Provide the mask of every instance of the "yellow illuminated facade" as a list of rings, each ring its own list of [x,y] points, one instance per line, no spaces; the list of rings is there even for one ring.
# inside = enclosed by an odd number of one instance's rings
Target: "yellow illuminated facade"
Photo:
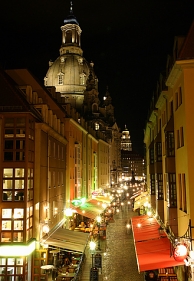
[[[194,177],[193,169],[194,155],[194,136],[193,125],[194,119],[193,115],[194,97],[194,59],[194,47],[193,43],[194,33],[194,25],[193,23],[186,38],[180,37],[175,38],[172,58],[167,61],[167,69],[166,76],[160,76],[152,101],[151,108],[145,130],[144,141],[146,145],[147,185],[150,196],[151,205],[161,219],[171,235],[184,238],[186,233],[189,228],[189,222],[194,225],[194,207],[193,203],[194,191],[193,187]],[[189,244],[189,250],[194,247]]]

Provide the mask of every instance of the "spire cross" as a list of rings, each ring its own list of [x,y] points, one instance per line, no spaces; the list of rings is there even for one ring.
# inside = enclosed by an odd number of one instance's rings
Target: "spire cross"
[[[73,11],[73,1],[70,1],[70,12],[72,15]]]

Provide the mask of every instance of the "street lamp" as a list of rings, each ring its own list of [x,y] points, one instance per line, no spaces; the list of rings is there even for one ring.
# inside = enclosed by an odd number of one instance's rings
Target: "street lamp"
[[[101,216],[97,216],[96,218],[98,229],[98,250],[102,250],[100,248],[100,226],[101,220]]]
[[[94,277],[93,279],[94,275],[94,271],[93,273],[94,269],[93,260],[94,252],[96,247],[96,243],[94,241],[90,241],[89,245],[91,254],[92,256],[92,266],[90,272],[90,281],[91,279],[93,281]]]
[[[92,269],[93,267],[93,257],[96,246],[96,243],[94,241],[90,241],[89,245],[92,256]]]

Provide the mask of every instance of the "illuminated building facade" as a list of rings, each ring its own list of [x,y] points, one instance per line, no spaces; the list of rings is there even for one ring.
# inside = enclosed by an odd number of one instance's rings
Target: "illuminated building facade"
[[[64,208],[66,199],[65,184],[66,177],[65,162],[66,146],[67,142],[64,136],[64,113],[59,106],[54,103],[48,91],[38,83],[30,73],[26,70],[11,70],[6,73],[1,71],[1,116],[0,120],[1,144],[1,171],[0,176],[1,188],[1,206],[0,210],[1,218],[0,275],[2,280],[33,280],[38,280],[41,278],[41,263],[46,264],[47,260],[46,250],[40,251],[40,256],[37,256],[36,263],[32,262],[32,256],[35,249],[35,241],[39,241],[43,235],[44,225],[50,223],[55,224],[64,217],[62,212]],[[9,248],[5,254],[4,247]]]
[[[95,189],[104,189],[108,187],[113,177],[117,179],[121,169],[120,146],[120,133],[114,117],[114,108],[111,96],[107,87],[102,103],[99,98],[98,85],[98,80],[94,70],[94,62],[88,63],[83,56],[83,51],[81,48],[81,29],[77,20],[73,13],[72,2],[71,2],[69,15],[64,19],[64,24],[61,28],[62,34],[62,44],[59,52],[60,56],[53,62],[49,62],[49,68],[44,79],[44,83],[46,87],[55,87],[56,91],[56,101],[61,104],[64,109],[69,120],[73,120],[80,125],[79,130],[81,129],[82,133],[78,142],[80,146],[81,159],[86,159],[86,162],[82,161],[82,165],[85,165],[86,169],[82,169],[83,172],[81,182],[83,189],[76,193],[77,195],[81,194],[89,197],[91,194],[90,188],[94,188],[95,181]],[[84,142],[90,143],[88,137],[92,140],[96,139],[99,147],[90,152],[95,156],[92,165],[91,164],[87,154],[88,150],[84,151]],[[72,190],[74,189],[73,176],[70,175],[68,180]],[[93,165],[97,165],[94,169]],[[90,138],[91,135],[95,138]],[[85,171],[88,171],[87,176]],[[106,156],[103,156],[104,152]]]
[[[44,80],[45,86],[41,85],[27,69],[8,70],[0,73],[1,92],[0,111],[0,133],[1,137],[0,168],[1,199],[0,216],[1,228],[0,233],[1,237],[0,254],[0,279],[9,277],[11,281],[28,280],[40,281],[47,278],[41,267],[47,264],[53,258],[47,248],[42,247],[40,242],[49,229],[57,229],[60,225],[69,230],[70,226],[64,211],[69,208],[73,199],[84,197],[91,200],[93,191],[103,192],[110,184],[111,173],[110,161],[120,165],[119,152],[114,151],[120,147],[118,141],[119,130],[114,119],[114,109],[112,105],[110,95],[107,91],[101,107],[98,95],[97,79],[94,72],[92,63],[88,64],[82,56],[82,51],[80,45],[80,38],[81,30],[73,14],[71,5],[70,14],[64,22],[62,29],[62,45],[60,51],[60,56],[54,63],[50,63],[50,67]],[[17,246],[21,247],[25,251],[17,251]]]
[[[149,113],[149,118],[146,125],[144,140],[146,146],[147,180],[147,185],[150,195],[150,201],[153,208],[160,217],[167,229],[174,234],[175,237],[184,239],[189,225],[189,221],[194,224],[194,214],[193,201],[194,191],[193,187],[194,177],[193,169],[194,155],[193,145],[194,141],[193,124],[194,120],[193,115],[194,98],[193,94],[194,90],[194,40],[194,25],[193,23],[186,37],[176,37],[174,41],[173,55],[167,59],[166,71],[165,75],[161,75],[155,92],[152,101]],[[188,250],[194,249],[189,242]],[[191,262],[187,263],[192,267]],[[193,267],[190,271],[193,272]]]
[[[144,170],[144,160],[142,156],[138,153],[132,150],[132,144],[129,131],[125,124],[125,128],[122,132],[121,139],[121,156],[122,174],[123,178],[124,178],[129,181],[143,181],[145,177],[144,176],[145,171]]]

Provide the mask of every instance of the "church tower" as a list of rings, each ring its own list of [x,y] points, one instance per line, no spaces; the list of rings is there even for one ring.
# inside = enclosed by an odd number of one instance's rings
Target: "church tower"
[[[121,150],[130,151],[132,151],[132,143],[130,139],[130,135],[129,131],[126,126],[125,124],[125,128],[122,132],[121,141]]]
[[[94,82],[95,82],[94,86],[97,91],[98,89],[98,81],[94,72],[93,67],[93,63],[88,63],[86,59],[83,56],[83,51],[81,48],[81,33],[82,31],[76,18],[73,13],[73,4],[70,0],[70,10],[69,15],[65,18],[63,27],[61,25],[62,37],[62,43],[59,51],[60,55],[54,62],[50,61],[49,64],[49,68],[46,75],[44,79],[44,85],[47,87],[54,86],[59,95],[64,98],[64,103],[69,104],[77,110],[81,112],[84,98],[84,92],[86,89],[86,84],[88,80],[90,73],[95,78]]]

